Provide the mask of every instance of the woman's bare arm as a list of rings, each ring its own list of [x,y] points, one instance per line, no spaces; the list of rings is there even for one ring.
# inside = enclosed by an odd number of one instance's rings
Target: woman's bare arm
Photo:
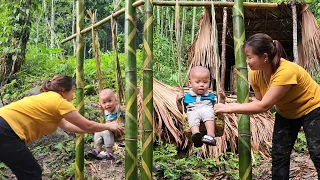
[[[278,102],[288,91],[291,87],[293,85],[285,85],[283,86],[276,86],[269,88],[269,89],[263,98],[259,101],[258,96],[257,100],[249,103],[240,104],[238,103],[223,104],[219,103],[214,106],[214,109],[216,113],[233,113],[250,114],[254,114],[264,112],[268,110]]]

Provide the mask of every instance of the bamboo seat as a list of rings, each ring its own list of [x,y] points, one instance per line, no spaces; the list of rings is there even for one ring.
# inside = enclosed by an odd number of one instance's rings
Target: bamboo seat
[[[215,137],[219,137],[223,136],[224,132],[225,123],[224,120],[219,118],[215,117]],[[199,129],[202,135],[208,134],[207,133],[207,132],[204,122],[201,122],[200,125]],[[188,139],[191,139],[192,131],[191,133],[191,128],[187,127],[189,128],[185,131],[187,134]],[[187,122],[186,120],[185,122]],[[187,118],[186,119],[187,121]]]

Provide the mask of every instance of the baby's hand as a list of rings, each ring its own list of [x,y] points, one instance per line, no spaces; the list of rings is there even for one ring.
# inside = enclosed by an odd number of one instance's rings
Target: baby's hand
[[[218,92],[221,99],[225,99],[226,97],[225,93],[222,88],[219,88]]]
[[[181,92],[180,92],[178,93],[177,94],[176,99],[177,101],[181,101],[181,100],[184,96],[185,95]]]

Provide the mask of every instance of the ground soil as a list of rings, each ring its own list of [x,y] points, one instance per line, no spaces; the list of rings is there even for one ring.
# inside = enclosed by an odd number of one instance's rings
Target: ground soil
[[[124,167],[125,150],[123,147],[117,146],[115,148],[116,161],[104,160],[100,160],[86,159],[85,164],[86,171],[88,175],[88,179],[95,180],[121,180],[125,179],[125,165]],[[317,180],[317,174],[312,162],[308,154],[300,154],[293,152],[291,157],[290,178],[292,180]],[[60,152],[56,151],[49,154],[45,154],[36,156],[36,158],[43,169],[43,179],[53,179],[50,176],[52,172],[57,171],[57,167],[54,169],[50,169],[51,166],[49,164],[56,161],[64,155]],[[260,180],[267,180],[271,179],[271,158],[267,158],[263,160],[260,160],[258,165],[253,166],[253,179]],[[54,137],[50,137],[46,137],[39,141],[34,145],[29,148],[35,148],[39,144],[48,143],[48,142],[52,143],[61,141],[61,138]],[[219,172],[213,177],[207,179],[233,179],[227,175],[223,172]],[[2,173],[4,173],[5,177],[10,180],[16,179],[10,170],[6,170]],[[187,175],[181,179],[191,179],[191,176]],[[86,145],[86,152],[90,152],[90,147]],[[61,165],[65,162],[61,162],[58,168],[66,168]],[[154,179],[164,179],[160,178],[154,177]],[[73,159],[69,159],[70,162],[74,161]],[[74,179],[74,177],[70,177],[69,179]]]

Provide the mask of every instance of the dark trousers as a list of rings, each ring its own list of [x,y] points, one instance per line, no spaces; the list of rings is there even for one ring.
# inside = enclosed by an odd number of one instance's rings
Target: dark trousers
[[[288,180],[289,178],[290,159],[290,155],[297,137],[297,135],[302,125],[304,130],[311,159],[312,159],[317,170],[318,175],[318,179],[320,180],[320,117],[320,108],[317,108],[306,115],[300,118],[296,119],[287,119],[276,113],[274,128],[272,146],[272,180]]]
[[[30,151],[25,144],[16,134],[2,117],[0,117],[0,161],[4,163],[9,167],[19,180],[41,180],[42,174],[42,170]]]

